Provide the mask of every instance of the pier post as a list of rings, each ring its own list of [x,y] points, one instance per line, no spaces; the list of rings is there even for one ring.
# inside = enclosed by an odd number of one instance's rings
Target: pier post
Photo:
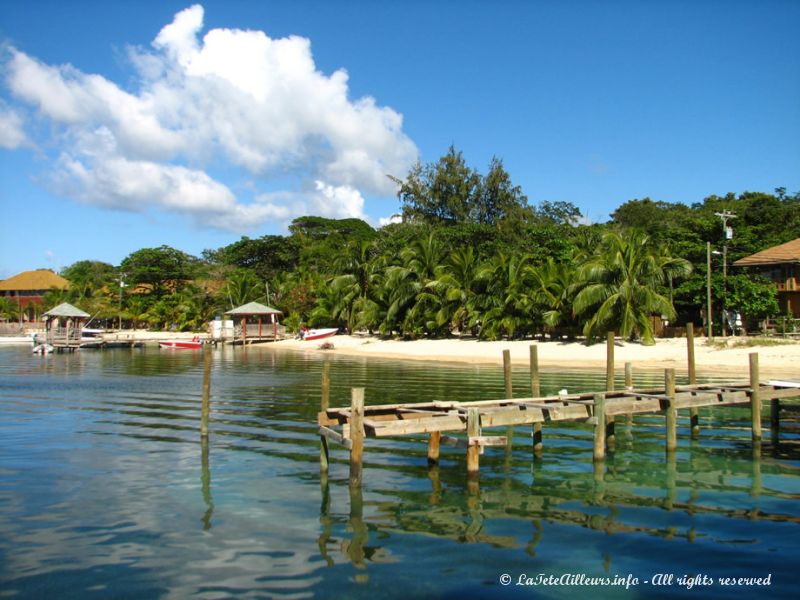
[[[760,382],[759,367],[759,358],[758,353],[749,353],[750,382],[751,392],[750,398],[751,404],[752,434],[752,439],[754,443],[759,443],[762,438],[761,417]]]
[[[770,417],[771,439],[774,447],[777,447],[779,441],[780,421],[780,399],[771,399]]]
[[[675,375],[675,368],[665,369],[665,395],[668,397],[666,411],[666,449],[667,453],[674,452],[677,448],[677,417],[676,398]]]
[[[437,431],[429,433],[428,450],[427,459],[429,467],[438,464],[440,455],[441,432]]]
[[[594,461],[604,460],[605,456],[606,436],[605,394],[594,394],[594,408],[595,426],[594,435],[593,458]]]
[[[506,349],[503,353],[504,390],[506,399],[511,399],[513,396],[512,373],[510,354],[510,350]],[[513,448],[513,427],[508,427],[506,434],[507,439],[506,448],[506,453],[509,457]]]
[[[468,440],[467,457],[467,472],[469,477],[477,477],[479,470],[479,458],[480,448],[478,444],[474,444],[470,442],[471,438],[479,437],[481,433],[479,409],[475,408],[469,408],[467,415],[467,436]]]
[[[504,388],[506,398],[512,398],[513,395],[512,377],[510,355],[510,350],[507,349],[502,352],[503,358]]]
[[[350,452],[350,472],[349,483],[351,487],[360,487],[362,480],[362,462],[364,438],[364,428],[363,424],[364,412],[364,388],[353,388],[351,391],[351,403],[349,423],[350,440],[352,445]]]
[[[687,344],[688,376],[690,385],[694,385],[697,383],[694,339],[694,329],[692,321],[686,324]],[[690,429],[692,438],[697,438],[700,432],[699,421],[699,410],[696,406],[689,409],[690,419]]]
[[[606,381],[606,387],[607,391],[613,391],[615,386],[614,379],[615,366],[614,349],[614,342],[615,338],[613,330],[607,333],[607,358]],[[615,431],[615,416],[608,416],[606,419],[606,444],[610,452],[614,450],[616,440]]]
[[[320,412],[324,412],[328,410],[330,403],[330,370],[331,366],[330,361],[323,362],[321,385]],[[329,466],[329,451],[327,437],[320,435],[320,469],[321,473],[327,473]]]
[[[202,392],[201,417],[201,425],[200,432],[202,438],[207,438],[209,434],[210,397],[211,381],[211,366],[212,362],[211,351],[208,349],[204,349],[204,370]]]
[[[530,355],[530,369],[531,389],[532,397],[537,398],[541,397],[539,368],[538,359],[538,345],[532,344],[529,349]],[[532,436],[533,450],[535,455],[540,455],[543,449],[542,432],[542,423],[534,423],[532,426]]]
[[[633,364],[630,362],[624,362],[624,368],[625,388],[629,391],[633,389]],[[627,423],[630,428],[633,424],[633,413],[629,412],[627,415]]]

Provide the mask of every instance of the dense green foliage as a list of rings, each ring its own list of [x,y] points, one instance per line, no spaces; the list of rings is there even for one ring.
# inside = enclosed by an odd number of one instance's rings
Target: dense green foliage
[[[283,310],[286,324],[341,327],[411,337],[469,334],[488,339],[537,335],[602,338],[608,330],[649,343],[653,341],[653,317],[664,316],[675,324],[702,323],[701,310],[705,304],[707,241],[717,252],[727,245],[727,278],[719,254],[713,254],[712,281],[715,310],[736,309],[751,321],[778,315],[775,288],[754,275],[732,267],[734,260],[800,236],[800,195],[750,193],[711,196],[693,205],[638,199],[619,205],[606,224],[580,225],[581,213],[571,202],[543,202],[533,207],[497,158],[491,161],[485,176],[467,165],[461,153],[452,147],[437,163],[415,165],[404,180],[396,180],[403,221],[375,229],[360,219],[295,218],[286,236],[246,237],[196,258],[168,246],[138,250],[124,259],[119,267],[91,261],[79,261],[63,272],[73,285],[67,292],[52,292],[47,303],[69,300],[102,319],[139,326],[199,329],[209,320],[231,308],[255,300]],[[718,212],[732,212],[733,239],[727,241]],[[4,302],[0,308],[10,318],[16,307]]]

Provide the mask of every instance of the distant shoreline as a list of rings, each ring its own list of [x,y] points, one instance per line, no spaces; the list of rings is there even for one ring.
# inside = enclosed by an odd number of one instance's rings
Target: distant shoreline
[[[339,335],[313,342],[290,339],[268,344],[271,348],[346,356],[368,356],[404,360],[482,364],[502,364],[502,352],[509,349],[512,364],[529,364],[530,345],[536,344],[539,366],[549,368],[578,369],[604,369],[606,364],[606,343],[587,345],[580,342],[539,341],[533,340],[511,341],[485,341],[457,339],[387,340],[365,335]],[[699,374],[730,374],[741,380],[749,377],[749,353],[759,353],[760,373],[762,377],[789,377],[800,378],[800,343],[789,341],[775,345],[724,348],[708,345],[705,338],[697,338],[695,342],[695,363]],[[622,369],[625,362],[631,362],[635,368],[653,369],[662,368],[674,368],[680,372],[688,369],[687,339],[683,338],[658,339],[655,345],[649,346],[617,340],[614,353],[615,369]],[[333,344],[333,349],[320,349],[325,342]]]

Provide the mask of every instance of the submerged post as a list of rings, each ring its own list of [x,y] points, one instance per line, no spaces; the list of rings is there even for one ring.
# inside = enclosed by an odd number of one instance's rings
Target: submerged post
[[[328,410],[330,402],[330,370],[331,366],[330,361],[326,360],[323,364],[321,385],[320,412],[324,412]],[[320,472],[327,473],[329,465],[329,451],[327,438],[321,434],[320,439]]]
[[[351,392],[351,403],[349,423],[350,427],[349,432],[352,445],[350,452],[350,474],[349,483],[351,487],[360,487],[362,480],[362,463],[364,436],[364,428],[363,424],[364,412],[364,388],[353,388]]]
[[[202,393],[201,416],[201,437],[206,438],[209,434],[210,397],[211,379],[211,351],[207,349],[204,352],[204,369]]]
[[[686,326],[687,344],[688,372],[689,384],[693,385],[697,384],[694,339],[694,328],[692,322],[688,322]],[[690,417],[690,429],[692,438],[697,438],[700,432],[699,421],[699,410],[696,406],[689,409]]]
[[[666,449],[667,453],[674,452],[677,448],[677,417],[676,398],[675,375],[675,369],[665,369],[665,395],[667,396],[666,419]]]
[[[468,476],[473,477],[478,475],[479,469],[479,458],[480,448],[478,444],[472,442],[472,439],[479,437],[481,432],[479,410],[476,408],[469,408],[467,416],[467,437],[468,441],[467,456],[467,470]]]
[[[538,359],[538,348],[534,343],[529,347],[530,355],[530,369],[531,389],[532,397],[537,398],[541,397],[539,368]],[[534,423],[532,426],[532,441],[534,453],[538,455],[542,452],[543,445],[542,440],[542,423]]]
[[[605,394],[594,394],[594,413],[595,421],[593,455],[593,460],[596,461],[604,460],[605,456],[606,434]]]
[[[751,406],[752,434],[752,439],[754,443],[759,443],[762,438],[761,417],[760,383],[759,368],[759,358],[758,353],[749,353],[750,378],[751,396],[750,394]]]

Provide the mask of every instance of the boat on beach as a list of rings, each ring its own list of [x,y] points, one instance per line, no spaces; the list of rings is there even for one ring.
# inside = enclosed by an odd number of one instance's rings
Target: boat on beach
[[[305,341],[316,340],[325,338],[330,337],[334,335],[338,332],[338,328],[326,328],[324,329],[309,329],[304,332],[302,339]]]
[[[168,341],[159,341],[159,348],[170,349],[199,349],[203,346],[203,342],[199,340],[172,340]]]

